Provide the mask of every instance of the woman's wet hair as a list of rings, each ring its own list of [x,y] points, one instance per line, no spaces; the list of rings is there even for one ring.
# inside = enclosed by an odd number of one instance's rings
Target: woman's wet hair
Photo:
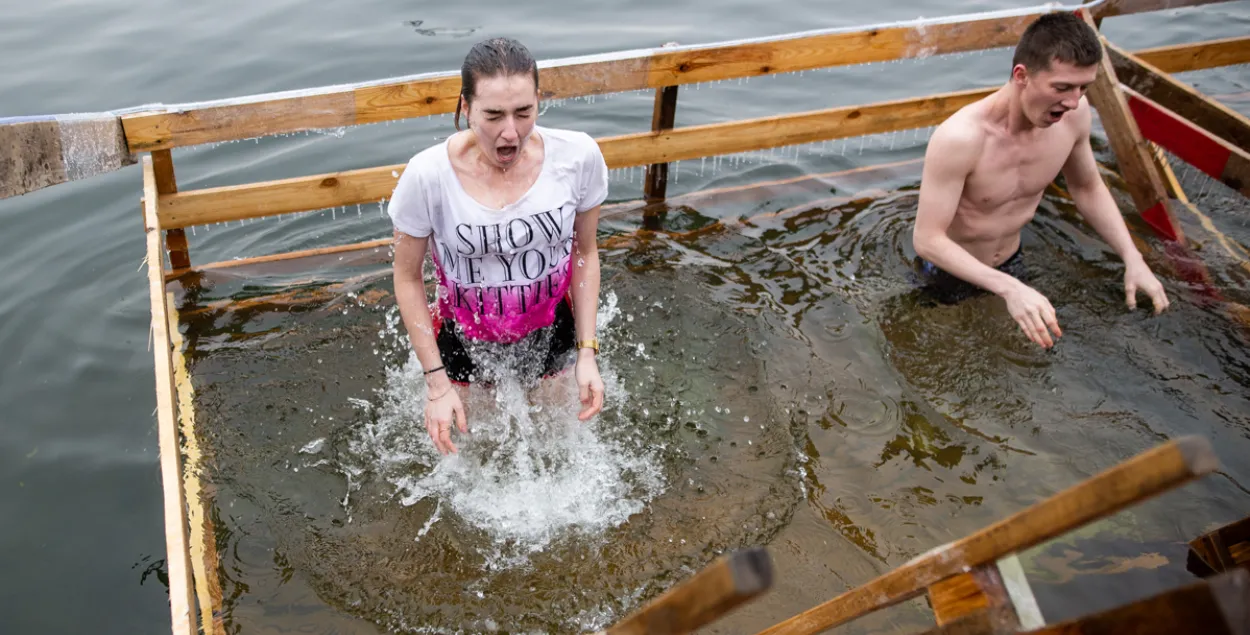
[[[461,71],[462,86],[461,93],[465,103],[469,103],[476,95],[476,87],[478,80],[485,78],[504,77],[531,74],[536,91],[539,84],[539,80],[537,64],[528,49],[518,41],[510,38],[493,38],[478,43],[472,47],[464,60]],[[454,119],[456,128],[460,130],[461,101],[458,100]]]
[[[1030,74],[1049,69],[1051,62],[1055,60],[1081,67],[1088,67],[1100,62],[1102,54],[1102,48],[1094,29],[1072,12],[1056,12],[1043,15],[1027,27],[1016,48],[1012,65],[1023,64]]]

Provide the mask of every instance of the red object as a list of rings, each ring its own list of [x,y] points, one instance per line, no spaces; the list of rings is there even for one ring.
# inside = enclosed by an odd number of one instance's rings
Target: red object
[[[1227,164],[1232,154],[1231,149],[1205,130],[1150,100],[1134,93],[1126,91],[1129,106],[1143,136],[1170,151],[1186,162],[1217,180],[1221,180]]]

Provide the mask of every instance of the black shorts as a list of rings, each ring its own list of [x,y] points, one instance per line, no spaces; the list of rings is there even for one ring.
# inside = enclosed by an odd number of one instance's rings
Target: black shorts
[[[497,383],[501,377],[517,377],[524,384],[531,384],[538,379],[555,375],[567,369],[575,360],[575,324],[571,306],[566,298],[557,305],[553,323],[530,333],[520,340],[512,343],[498,343],[465,338],[460,324],[446,317],[436,326],[436,341],[447,375],[451,381],[462,385],[472,383],[488,385]]]
[[[922,292],[930,298],[942,304],[954,304],[972,297],[988,294],[987,290],[965,281],[939,268],[928,261],[917,258],[918,273],[922,280]],[[1022,281],[1027,274],[1022,251],[1022,245],[1011,256],[995,268]]]

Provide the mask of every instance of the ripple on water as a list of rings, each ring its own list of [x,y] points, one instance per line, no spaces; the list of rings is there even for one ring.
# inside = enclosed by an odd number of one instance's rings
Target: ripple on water
[[[388,628],[426,632],[592,628],[604,625],[728,550],[764,543],[786,522],[799,498],[790,428],[761,389],[763,364],[754,352],[757,325],[723,310],[682,269],[635,273],[608,269],[601,315],[601,370],[609,390],[604,412],[589,424],[576,422],[574,400],[530,404],[521,385],[504,383],[495,393],[473,392],[468,407],[472,435],[455,437],[460,455],[440,458],[425,434],[418,410],[423,398],[419,369],[396,330],[396,310],[387,300],[366,310],[336,306],[286,316],[278,334],[248,342],[225,330],[191,335],[213,345],[196,355],[198,425],[212,459],[206,474],[223,497],[244,496],[260,517],[239,541],[273,546],[324,602]],[[227,330],[260,316],[235,316]]]

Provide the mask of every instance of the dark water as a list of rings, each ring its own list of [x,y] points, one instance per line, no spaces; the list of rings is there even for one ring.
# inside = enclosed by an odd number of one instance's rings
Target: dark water
[[[291,381],[283,398],[325,409],[310,420],[249,413],[264,404],[223,399],[215,414],[257,438],[211,446],[223,466],[221,487],[252,494],[219,502],[226,587],[241,632],[309,623],[356,633],[425,620],[479,629],[487,615],[503,628],[565,629],[597,623],[726,546],[767,540],[786,575],[768,601],[745,607],[723,633],[764,627],[1170,437],[1197,432],[1214,441],[1226,472],[1030,553],[1025,564],[1048,619],[1102,607],[1185,581],[1183,542],[1247,509],[1247,341],[1215,307],[1200,307],[1179,277],[1165,275],[1175,310],[1157,319],[1122,309],[1118,263],[1058,198],[1051,198],[1025,236],[1034,283],[1055,302],[1066,338],[1052,354],[1031,348],[992,299],[932,308],[907,284],[907,228],[919,172],[913,167],[858,181],[770,189],[747,196],[675,200],[663,235],[636,235],[637,217],[627,213],[605,221],[605,286],[620,298],[619,339],[645,343],[654,372],[620,349],[607,357],[641,398],[604,416],[635,434],[632,447],[664,446],[638,465],[656,467],[667,485],[622,493],[646,500],[654,521],[610,529],[605,547],[571,542],[550,553],[595,553],[633,565],[587,595],[551,603],[570,583],[547,582],[546,594],[517,598],[525,582],[502,573],[473,595],[432,608],[430,588],[372,574],[412,575],[422,569],[389,565],[409,542],[454,555],[452,528],[435,524],[415,542],[431,510],[385,502],[386,477],[355,491],[361,522],[334,526],[347,485],[339,464],[297,472],[303,443],[326,436],[328,450],[353,456],[352,427],[332,424],[330,408],[359,412],[343,400],[383,386],[382,361],[338,352],[339,366],[356,378],[335,397],[308,390],[317,373],[266,373],[264,337],[203,353],[196,378],[223,386],[221,395],[274,397],[280,386],[234,386],[253,376]],[[164,632],[168,627],[161,503],[137,170],[133,169],[0,202],[0,352],[0,562],[0,630],[4,632]],[[69,112],[222,97],[454,68],[475,37],[518,36],[543,58],[1002,8],[990,3],[919,3],[837,8],[821,3],[746,3],[421,6],[376,2],[331,5],[56,2],[9,8],[0,38],[1,115]],[[679,125],[992,85],[1002,57],[989,54],[915,64],[882,65],[681,92]],[[175,151],[180,185],[189,188],[400,162],[449,130],[449,120],[434,120]],[[376,207],[199,231],[191,240],[197,262],[381,237],[388,227]],[[920,151],[883,138],[862,153],[852,144],[770,163],[684,162],[673,194],[914,158]],[[324,307],[301,315],[232,314],[190,335],[270,333],[277,361],[316,354],[332,323],[373,344],[382,314],[359,309],[346,316]],[[1243,34],[1250,23],[1250,5],[1241,2],[1107,22],[1107,35],[1132,48]],[[611,135],[647,127],[650,95],[552,106],[544,123]],[[1246,304],[1245,271],[1194,224],[1222,292]],[[1246,71],[1196,73],[1189,81],[1246,111]],[[198,303],[286,286],[299,275],[218,283]],[[1244,211],[1213,205],[1207,212],[1232,239],[1248,243]],[[671,426],[658,415],[679,392],[700,415]],[[637,196],[638,175],[615,176],[613,202]],[[473,573],[447,563],[430,570],[462,588]],[[913,606],[873,625],[917,624],[924,611]],[[409,591],[384,605],[377,591],[397,585]],[[723,229],[711,222],[783,212]],[[747,438],[769,448],[761,458],[741,449]],[[688,543],[627,551],[671,536]],[[714,512],[730,518],[714,526],[693,522]],[[598,571],[583,564],[569,573],[577,581]],[[362,553],[393,559],[369,568]],[[322,531],[322,542],[309,540],[304,523]],[[686,353],[664,345],[687,337]],[[713,476],[689,483],[695,467]]]

